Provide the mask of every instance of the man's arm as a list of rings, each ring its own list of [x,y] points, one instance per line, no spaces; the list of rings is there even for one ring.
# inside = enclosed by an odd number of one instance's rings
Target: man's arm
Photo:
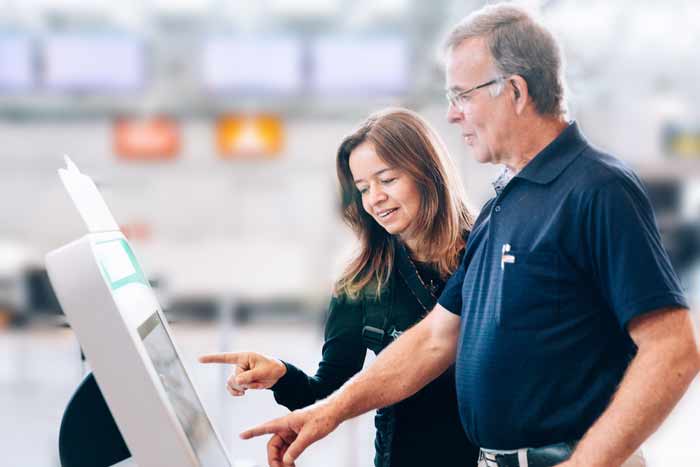
[[[460,317],[450,312],[438,304],[423,320],[382,351],[371,367],[354,377],[338,392],[329,398],[337,409],[340,420],[344,421],[375,409],[393,404],[411,396],[445,371],[455,360],[459,331]]]
[[[558,467],[617,467],[624,463],[659,426],[682,396],[700,368],[700,356],[689,311],[685,309],[662,309],[637,317],[630,322],[628,330],[638,350],[609,406],[583,437],[569,461],[563,463]]]
[[[409,397],[445,371],[455,359],[459,330],[460,317],[437,305],[426,318],[403,334],[382,352],[371,366],[354,377],[330,397],[307,408],[293,412],[286,416],[255,427],[240,435],[245,439],[268,433],[276,434],[268,445],[268,456],[272,466],[292,465],[295,459],[311,444],[327,435],[344,421],[376,408],[387,406]]]

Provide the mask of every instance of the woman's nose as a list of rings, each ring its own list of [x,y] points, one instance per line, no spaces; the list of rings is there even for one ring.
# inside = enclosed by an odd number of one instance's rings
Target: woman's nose
[[[378,187],[373,187],[375,188],[370,188],[370,203],[371,205],[375,205],[384,201],[387,199],[386,193],[380,188]]]

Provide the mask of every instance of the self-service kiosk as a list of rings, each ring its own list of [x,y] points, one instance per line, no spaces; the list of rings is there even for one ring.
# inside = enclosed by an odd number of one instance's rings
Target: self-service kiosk
[[[83,443],[90,446],[92,463],[100,456],[94,450],[105,449],[106,467],[132,454],[128,463],[143,467],[231,467],[229,457],[212,423],[182,362],[163,313],[128,241],[123,235],[91,178],[84,174],[66,157],[67,169],[59,169],[59,176],[88,228],[86,235],[46,255],[47,270],[61,307],[77,337],[93,372],[94,379],[88,376],[72,399],[62,421],[61,456],[64,467],[77,467],[80,449],[80,432],[84,431]]]

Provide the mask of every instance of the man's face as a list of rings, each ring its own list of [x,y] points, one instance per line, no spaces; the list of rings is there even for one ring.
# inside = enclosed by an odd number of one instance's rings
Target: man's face
[[[459,126],[465,142],[472,151],[477,161],[483,163],[501,163],[508,134],[507,130],[509,110],[505,93],[495,97],[491,95],[491,91],[504,83],[498,83],[474,91],[460,99],[464,112],[450,104],[447,115],[448,121]],[[468,39],[455,47],[448,53],[446,65],[446,89],[458,92],[468,90],[492,80],[500,76],[494,65],[487,45],[482,38]]]

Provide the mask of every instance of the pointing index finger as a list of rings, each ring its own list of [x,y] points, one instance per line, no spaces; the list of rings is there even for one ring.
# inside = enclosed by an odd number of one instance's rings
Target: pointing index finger
[[[211,354],[201,355],[198,359],[200,363],[211,363],[234,364],[238,364],[243,363],[245,359],[244,354],[240,353],[217,353]]]
[[[276,434],[282,431],[289,431],[289,426],[286,420],[286,417],[282,417],[259,425],[243,432],[239,435],[241,439],[249,439],[266,434]]]

